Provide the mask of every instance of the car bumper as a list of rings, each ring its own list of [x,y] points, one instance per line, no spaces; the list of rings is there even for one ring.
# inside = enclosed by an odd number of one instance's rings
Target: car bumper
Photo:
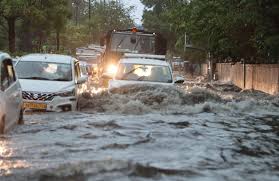
[[[71,111],[75,111],[77,106],[77,98],[75,97],[56,97],[51,101],[46,101],[28,100],[23,99],[24,105],[24,109],[28,111],[28,110],[47,111],[54,112]]]
[[[170,86],[174,86],[174,85],[173,81],[172,83],[168,83],[154,82],[140,81],[136,81],[120,80],[110,80],[109,83],[108,90],[110,91],[114,89],[119,88],[126,86],[133,85],[153,85]]]

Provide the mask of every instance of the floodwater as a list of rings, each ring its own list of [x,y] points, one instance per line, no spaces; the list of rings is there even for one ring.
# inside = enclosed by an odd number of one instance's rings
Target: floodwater
[[[17,127],[7,135],[0,137],[0,180],[98,180],[144,181],[155,180],[192,180],[197,181],[202,180],[279,180],[279,96],[270,96],[260,92],[242,91],[233,86],[218,84],[214,85],[204,84],[197,84],[189,82],[179,87],[141,86],[135,86],[114,90],[110,94],[101,89],[93,89],[89,92],[84,94],[81,101],[82,110],[78,112],[60,113],[40,113],[25,115],[25,125]]]

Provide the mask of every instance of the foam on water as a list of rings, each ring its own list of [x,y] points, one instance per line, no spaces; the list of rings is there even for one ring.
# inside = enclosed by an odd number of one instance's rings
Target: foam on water
[[[230,90],[228,94],[224,94],[224,90],[218,91],[218,87],[207,88],[209,86],[201,87],[196,87],[188,88],[186,91],[180,88],[172,86],[148,85],[130,85],[132,86],[127,86],[110,91],[110,93],[106,90],[96,93],[85,93],[81,98],[80,105],[82,110],[90,112],[103,112],[110,113],[133,114],[159,113],[174,114],[183,114],[207,112],[219,113],[226,112],[241,113],[253,111],[254,112],[262,112],[266,113],[270,112],[274,112],[278,111],[279,101],[278,97],[269,96],[265,94],[252,92],[244,92],[234,91],[237,89],[230,87],[226,87],[225,90]]]

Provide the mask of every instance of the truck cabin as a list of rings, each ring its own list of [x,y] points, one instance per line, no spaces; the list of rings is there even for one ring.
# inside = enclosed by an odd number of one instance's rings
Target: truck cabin
[[[106,53],[121,53],[119,54],[128,53],[142,54],[161,55],[165,55],[166,53],[166,41],[160,34],[149,32],[142,30],[138,30],[135,28],[131,29],[125,30],[114,30],[107,33],[105,37],[101,41],[101,45],[106,45]]]
[[[100,68],[99,67],[100,72],[115,72],[117,63],[124,55],[128,53],[135,54],[158,55],[166,55],[167,45],[166,40],[160,34],[137,29],[135,28],[126,30],[114,30],[110,31],[101,39],[100,44],[102,46],[106,45],[105,51],[102,57]]]

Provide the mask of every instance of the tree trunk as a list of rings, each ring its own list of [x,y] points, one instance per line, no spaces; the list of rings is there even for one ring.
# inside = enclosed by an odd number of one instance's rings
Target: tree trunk
[[[21,34],[18,35],[20,39],[20,41],[18,45],[19,49],[24,51],[27,52],[32,52],[33,48],[33,46],[32,39],[35,37],[32,37],[31,22],[30,20],[26,19],[24,19],[23,24],[21,28],[22,30]]]
[[[38,50],[36,51],[41,52],[42,52],[43,41],[44,35],[42,31],[40,30],[39,29],[38,36],[39,40],[38,41],[38,48],[37,46]]]
[[[7,18],[8,26],[8,33],[9,45],[9,49],[10,53],[14,53],[16,49],[16,45],[15,41],[16,37],[14,36],[16,36],[15,31],[15,24],[16,18],[12,17],[13,18]]]
[[[60,47],[60,32],[58,29],[56,32],[56,42],[57,50],[59,53]]]

